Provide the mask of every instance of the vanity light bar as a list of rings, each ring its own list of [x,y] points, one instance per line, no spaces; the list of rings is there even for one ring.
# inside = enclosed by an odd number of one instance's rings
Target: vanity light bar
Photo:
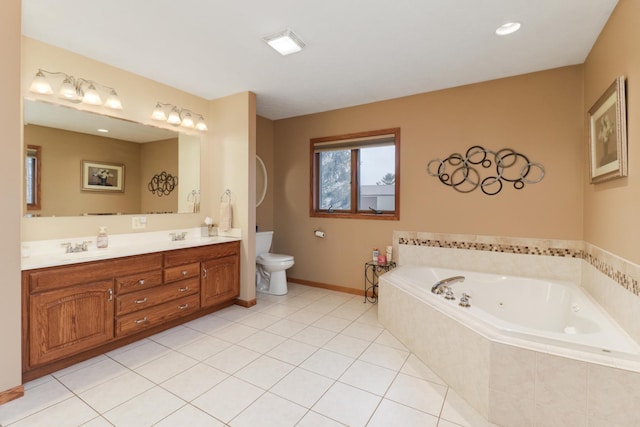
[[[39,69],[32,82],[30,88],[31,92],[43,95],[53,95],[54,93],[51,84],[45,75],[46,74],[57,77],[61,76],[63,80],[57,92],[58,97],[67,101],[75,103],[83,103],[91,105],[103,105],[106,107],[117,110],[123,110],[122,104],[114,88],[106,86],[94,81],[75,77],[62,72],[51,72],[43,69]],[[104,104],[97,88],[104,89],[109,93]]]
[[[201,131],[207,131],[208,128],[202,115],[191,110],[179,107],[172,104],[157,102],[157,103],[151,115],[152,120],[164,121],[174,126],[182,126],[188,128],[194,128]],[[193,121],[195,116],[198,121]]]

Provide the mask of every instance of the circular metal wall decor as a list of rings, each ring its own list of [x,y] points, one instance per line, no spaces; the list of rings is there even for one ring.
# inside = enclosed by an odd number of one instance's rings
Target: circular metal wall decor
[[[178,177],[167,173],[164,171],[159,174],[154,175],[148,184],[148,190],[154,194],[160,197],[164,195],[169,195],[175,188],[178,184]]]
[[[426,169],[429,175],[438,178],[442,183],[461,193],[470,193],[479,187],[484,194],[491,195],[498,194],[503,188],[505,183],[511,183],[515,189],[520,190],[527,184],[534,184],[540,182],[545,177],[545,170],[542,164],[530,161],[527,156],[514,150],[507,148],[502,149],[496,152],[484,148],[480,146],[472,146],[466,152],[464,156],[455,152],[445,159],[434,159],[428,162]]]

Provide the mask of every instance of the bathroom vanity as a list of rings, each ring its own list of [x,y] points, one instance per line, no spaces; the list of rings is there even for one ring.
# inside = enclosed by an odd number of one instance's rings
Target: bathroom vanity
[[[61,265],[24,269],[22,273],[22,300],[23,382],[30,380],[228,306],[234,303],[239,294],[240,239],[213,239],[214,243],[208,244],[202,242],[192,247],[187,244],[183,247],[155,252],[93,260],[89,257]]]

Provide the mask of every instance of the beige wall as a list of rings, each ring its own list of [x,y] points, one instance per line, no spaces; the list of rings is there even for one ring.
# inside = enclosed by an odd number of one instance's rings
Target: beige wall
[[[582,109],[582,66],[573,66],[333,111],[277,121],[274,125],[275,226],[274,251],[295,255],[296,263],[288,272],[289,277],[359,289],[363,281],[363,263],[371,257],[372,248],[390,244],[393,230],[409,230],[451,233],[567,239],[582,239],[583,122]],[[309,218],[309,138],[388,128],[401,127],[401,209],[399,221]],[[427,174],[426,165],[433,158],[444,158],[455,152],[463,153],[474,144],[493,150],[511,148],[544,165],[547,174],[541,183],[528,185],[519,191],[507,185],[497,196],[487,196],[478,190],[468,194],[458,193]],[[315,228],[327,232],[324,240],[313,236]]]
[[[241,282],[240,299],[246,301],[255,300],[255,226],[256,222],[255,191],[256,120],[256,95],[250,91],[211,101],[209,111],[212,121],[210,133],[212,143],[206,146],[203,155],[207,165],[203,175],[205,182],[211,179],[210,190],[202,195],[212,201],[214,206],[212,215],[214,222],[218,225],[220,200],[226,189],[230,190],[233,213],[233,227],[241,229],[243,240],[241,248]],[[212,180],[210,176],[218,176]]]
[[[640,228],[638,224],[640,177],[637,170],[640,163],[640,37],[640,2],[636,0],[620,0],[618,4],[587,58],[584,67],[584,106],[583,111],[585,135],[583,145],[587,146],[588,142],[587,112],[617,76],[626,76],[627,80],[628,177],[622,178],[599,184],[589,184],[589,176],[587,151],[583,160],[585,166],[584,183],[584,236],[585,240],[635,263],[640,263]]]
[[[274,229],[274,195],[275,191],[274,168],[274,122],[268,119],[258,116],[257,119],[257,143],[256,152],[262,159],[265,164],[267,172],[267,191],[263,202],[256,210],[256,223],[259,231],[266,231]]]
[[[0,338],[1,342],[0,359],[0,392],[11,389],[21,384],[21,324],[20,319],[21,305],[20,282],[20,219],[22,206],[21,197],[21,181],[22,159],[21,136],[22,130],[21,119],[20,68],[20,41],[21,4],[19,0],[5,0],[2,5],[2,12],[0,16],[0,56],[2,63],[0,70],[0,127],[2,131],[0,165],[4,184],[0,188],[0,197],[2,204],[0,211],[0,221],[2,225],[0,268]]]
[[[178,158],[179,154],[178,138],[174,139],[150,142],[141,145],[141,159],[145,159],[140,164],[140,198],[141,208],[140,212],[163,213],[176,213],[178,208],[178,186],[169,194],[160,196],[149,191],[148,185],[155,175],[165,172],[179,179],[178,166]]]

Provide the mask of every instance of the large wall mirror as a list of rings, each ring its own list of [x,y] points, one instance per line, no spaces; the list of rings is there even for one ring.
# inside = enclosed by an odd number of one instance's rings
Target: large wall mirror
[[[45,102],[24,99],[25,197],[23,212],[25,216],[64,216],[175,213],[198,212],[200,200],[200,137],[140,124]],[[34,189],[37,189],[39,205],[34,205]],[[33,186],[35,176],[39,179],[39,187]],[[34,159],[37,146],[38,160]]]

